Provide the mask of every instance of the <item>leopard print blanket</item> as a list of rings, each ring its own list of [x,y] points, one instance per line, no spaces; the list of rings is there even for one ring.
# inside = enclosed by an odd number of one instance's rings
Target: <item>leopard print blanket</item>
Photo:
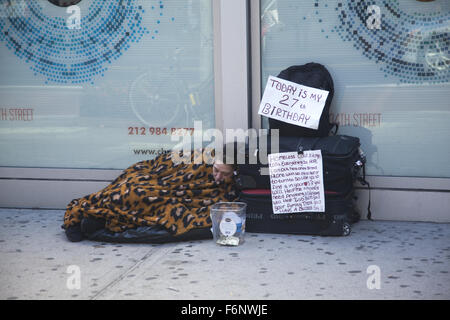
[[[167,229],[171,235],[180,235],[196,228],[211,227],[211,221],[209,213],[211,205],[217,202],[224,201],[234,201],[238,198],[233,178],[228,179],[220,183],[215,182],[212,173],[212,165],[203,162],[195,161],[195,157],[199,156],[199,152],[191,152],[191,162],[179,163],[173,161],[170,153],[161,155],[152,160],[138,162],[124,170],[122,174],[109,185],[100,191],[72,201],[68,205],[64,217],[63,229],[79,224],[82,218],[90,216],[107,220],[105,228],[113,232],[122,232],[132,227],[160,225]]]

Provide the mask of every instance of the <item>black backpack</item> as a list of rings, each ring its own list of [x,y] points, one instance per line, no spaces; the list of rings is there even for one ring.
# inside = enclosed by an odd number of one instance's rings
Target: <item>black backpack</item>
[[[269,125],[270,129],[279,129],[279,135],[282,136],[305,137],[323,137],[328,136],[333,127],[336,127],[334,134],[337,134],[338,124],[330,123],[329,118],[329,111],[334,92],[334,86],[332,78],[327,69],[321,64],[311,62],[303,65],[292,66],[280,72],[277,77],[286,80],[299,84],[324,90],[329,91],[329,92],[320,120],[318,129],[316,130],[286,123],[275,119],[269,118]]]

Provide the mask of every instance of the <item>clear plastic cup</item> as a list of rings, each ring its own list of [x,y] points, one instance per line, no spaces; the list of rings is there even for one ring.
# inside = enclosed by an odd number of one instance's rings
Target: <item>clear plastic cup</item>
[[[246,214],[246,203],[240,202],[220,202],[215,204],[211,207],[210,214],[212,222],[212,231],[214,240],[218,245],[236,246],[242,244],[244,241]]]

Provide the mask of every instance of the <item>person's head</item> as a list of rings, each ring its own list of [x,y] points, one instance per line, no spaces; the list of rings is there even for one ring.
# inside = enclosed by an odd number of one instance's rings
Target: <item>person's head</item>
[[[213,175],[216,182],[226,181],[231,179],[237,169],[237,165],[235,148],[233,143],[223,146],[222,155],[216,154],[213,166]]]
[[[233,165],[228,164],[224,164],[221,160],[216,160],[213,165],[213,176],[216,182],[219,182],[232,178],[232,177],[234,173],[234,169]]]

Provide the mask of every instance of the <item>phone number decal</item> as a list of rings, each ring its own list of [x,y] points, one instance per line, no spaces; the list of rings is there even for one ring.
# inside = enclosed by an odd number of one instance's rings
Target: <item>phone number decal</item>
[[[194,133],[194,128],[176,128],[154,127],[128,127],[128,135],[168,135],[186,136],[188,135],[192,136]]]

